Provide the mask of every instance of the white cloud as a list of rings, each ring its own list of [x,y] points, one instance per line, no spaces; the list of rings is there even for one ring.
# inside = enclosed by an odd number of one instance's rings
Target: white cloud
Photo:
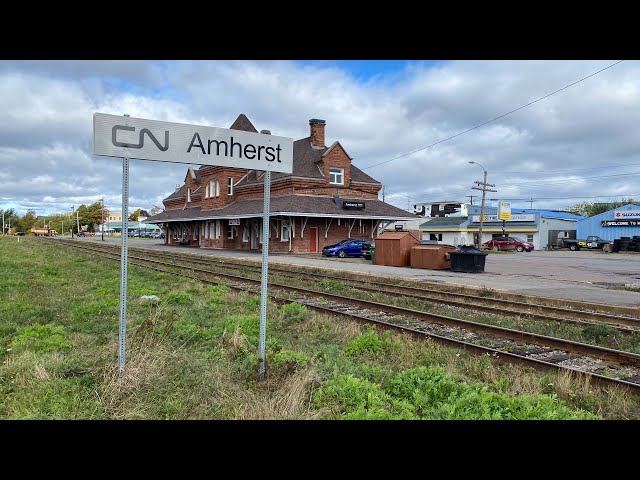
[[[326,119],[326,143],[339,140],[358,166],[385,185],[387,200],[401,207],[423,201],[463,199],[480,192],[471,189],[474,181],[482,179],[482,170],[472,160],[483,164],[499,192],[491,195],[518,198],[577,197],[533,202],[536,207],[562,208],[590,198],[639,194],[633,173],[640,172],[639,141],[634,128],[640,116],[639,62],[628,61],[491,123],[428,148],[424,148],[531,102],[613,63],[609,61],[448,61],[425,67],[416,61],[403,71],[375,75],[365,82],[336,66],[301,65],[290,61],[89,61],[0,62],[0,208],[15,206],[22,212],[34,204],[42,211],[61,211],[73,204],[91,203],[104,196],[108,207],[117,210],[121,200],[121,159],[91,156],[92,113],[101,112],[227,128],[241,112],[246,114],[258,130],[267,128],[274,134],[298,139],[309,135],[309,118]],[[131,160],[130,207],[148,209],[158,204],[183,180],[187,165]],[[529,206],[529,201],[512,201],[512,206]],[[629,174],[616,177],[592,178],[609,174]]]

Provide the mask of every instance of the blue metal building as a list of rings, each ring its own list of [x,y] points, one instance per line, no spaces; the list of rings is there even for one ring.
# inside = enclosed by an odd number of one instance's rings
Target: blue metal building
[[[590,235],[596,235],[607,240],[613,240],[618,239],[624,236],[627,237],[640,236],[640,205],[636,204],[628,204],[577,222],[576,229],[577,238],[582,239]]]

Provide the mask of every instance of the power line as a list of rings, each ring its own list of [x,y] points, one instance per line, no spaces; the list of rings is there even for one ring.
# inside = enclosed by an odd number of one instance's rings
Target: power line
[[[529,106],[581,82],[602,72],[624,61],[625,60],[621,60],[585,77],[582,78],[553,92],[517,108],[508,112],[483,123],[451,136],[427,146],[414,150],[410,152],[376,164],[364,168],[360,168],[360,170],[366,170],[407,156],[417,152],[434,146],[464,134],[481,127]]]

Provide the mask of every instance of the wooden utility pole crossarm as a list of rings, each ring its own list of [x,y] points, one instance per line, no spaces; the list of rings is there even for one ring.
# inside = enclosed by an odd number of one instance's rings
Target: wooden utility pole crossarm
[[[469,163],[480,165],[484,173],[483,182],[475,181],[476,186],[473,186],[472,189],[481,190],[482,192],[481,203],[480,218],[478,234],[478,240],[476,246],[477,248],[481,248],[482,242],[482,231],[484,211],[485,201],[487,191],[493,192],[497,192],[497,190],[488,187],[495,187],[495,184],[487,184],[487,171],[483,166],[478,163],[474,161],[470,161]]]

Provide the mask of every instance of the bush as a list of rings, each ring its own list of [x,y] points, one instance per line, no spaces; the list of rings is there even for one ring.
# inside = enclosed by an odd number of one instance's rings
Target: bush
[[[382,339],[375,330],[370,330],[359,335],[349,342],[345,348],[345,354],[350,356],[359,355],[364,353],[373,354],[384,352],[396,347],[400,343],[388,340],[388,334],[386,331]]]
[[[283,305],[279,309],[282,321],[286,325],[287,325],[299,322],[303,320],[307,317],[308,313],[308,309],[307,307],[296,302],[291,303]]]
[[[284,349],[271,354],[268,358],[269,366],[274,368],[276,370],[286,373],[293,372],[306,365],[310,358],[302,352]]]
[[[315,401],[327,403],[337,411],[338,417],[346,419],[551,419],[598,419],[597,415],[581,410],[572,410],[554,396],[546,395],[533,396],[525,395],[514,397],[498,393],[490,392],[483,385],[460,382],[446,373],[441,366],[418,367],[395,374],[386,384],[382,385],[350,375],[336,374],[329,378],[321,388],[316,391]]]
[[[347,419],[408,419],[415,418],[412,406],[406,402],[396,400],[390,397],[381,390],[380,385],[349,375],[335,374],[322,387],[315,392],[315,400],[319,405],[332,404],[337,410],[338,416]]]

